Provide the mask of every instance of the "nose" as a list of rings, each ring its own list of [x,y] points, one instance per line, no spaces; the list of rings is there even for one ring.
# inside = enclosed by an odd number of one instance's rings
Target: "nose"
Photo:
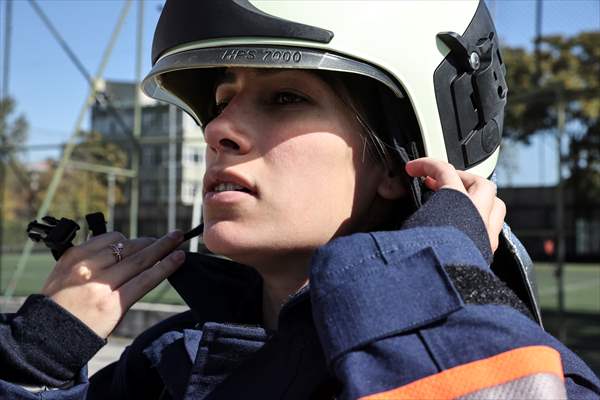
[[[223,112],[206,125],[204,132],[205,136],[205,140],[211,152],[217,155],[219,154],[242,155],[247,153],[252,149],[252,144],[250,136],[247,132],[250,128],[251,123],[245,118],[243,118],[243,110],[240,110],[239,106],[231,102]]]

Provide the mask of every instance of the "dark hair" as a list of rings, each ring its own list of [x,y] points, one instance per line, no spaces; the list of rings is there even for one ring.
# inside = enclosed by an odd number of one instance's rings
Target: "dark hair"
[[[363,128],[367,146],[367,150],[371,157],[382,164],[389,172],[403,180],[407,190],[411,190],[412,178],[407,175],[404,169],[409,154],[415,157],[424,153],[419,126],[413,109],[408,97],[398,98],[389,89],[373,79],[360,75],[328,71],[316,71],[317,75],[328,84],[340,98],[353,112]],[[396,201],[395,216],[377,229],[384,230],[398,229],[405,220],[416,210],[417,206],[411,194]]]
[[[360,123],[363,127],[370,154],[385,165],[391,171],[396,171],[399,166],[403,166],[404,162],[400,158],[398,146],[410,150],[412,142],[416,145],[419,153],[423,154],[420,132],[415,114],[408,98],[398,98],[388,88],[371,78],[355,74],[326,71],[314,71],[320,78],[330,85],[340,98],[354,113]]]

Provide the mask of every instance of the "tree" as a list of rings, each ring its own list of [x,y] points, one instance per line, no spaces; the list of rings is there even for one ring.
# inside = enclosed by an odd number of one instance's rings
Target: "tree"
[[[0,252],[6,244],[13,244],[14,240],[6,240],[15,238],[15,234],[19,227],[19,221],[25,207],[30,203],[26,200],[30,197],[30,187],[28,178],[17,156],[18,152],[27,139],[28,123],[23,115],[14,116],[15,102],[10,98],[0,99]]]
[[[503,55],[508,70],[509,106],[506,113],[504,134],[510,138],[525,142],[533,135],[555,130],[557,123],[557,102],[562,99],[566,106],[566,139],[569,149],[565,162],[568,173],[567,183],[589,200],[597,199],[600,192],[600,32],[584,32],[572,37],[550,36],[541,38],[539,60],[533,53],[520,48],[504,48]]]
[[[97,211],[107,212],[107,203],[108,189],[107,176],[104,174],[71,168],[67,168],[63,176],[48,213],[57,217],[64,216],[76,220],[83,221],[85,214]],[[119,145],[105,140],[101,134],[94,132],[87,133],[81,132],[82,141],[76,145],[70,160],[81,161],[91,164],[125,168],[127,161],[127,154]],[[49,168],[40,177],[40,186],[42,188],[37,197],[38,208],[46,194],[46,190],[58,165],[57,161],[49,160]],[[123,192],[122,185],[116,185],[115,200],[120,203],[123,199]]]
[[[11,116],[15,109],[15,103],[13,99],[9,98],[0,99],[0,133],[3,143],[3,155],[7,155],[16,150],[24,144],[27,138],[28,127],[28,123],[23,115],[16,117]]]

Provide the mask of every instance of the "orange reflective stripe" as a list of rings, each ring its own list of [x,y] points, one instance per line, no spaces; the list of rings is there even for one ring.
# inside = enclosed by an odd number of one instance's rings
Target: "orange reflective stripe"
[[[560,354],[555,349],[544,346],[531,346],[508,351],[491,357],[455,367],[413,382],[395,389],[367,396],[360,398],[364,400],[421,399],[452,399],[486,388],[501,384],[530,375],[540,373],[550,373],[564,379]]]

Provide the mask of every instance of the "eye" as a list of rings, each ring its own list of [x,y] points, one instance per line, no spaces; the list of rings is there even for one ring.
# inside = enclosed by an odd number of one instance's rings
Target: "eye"
[[[301,96],[291,92],[278,92],[274,95],[273,102],[276,104],[284,105],[289,104],[294,104],[304,102],[307,100],[305,98]]]

